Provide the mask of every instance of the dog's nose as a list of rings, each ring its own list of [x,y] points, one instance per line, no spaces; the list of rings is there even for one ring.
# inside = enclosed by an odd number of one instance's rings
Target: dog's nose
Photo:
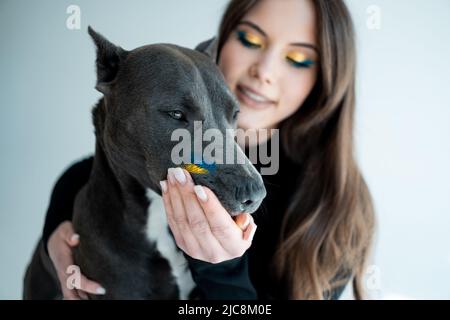
[[[236,198],[240,205],[240,208],[242,212],[252,213],[257,210],[266,195],[266,190],[263,183],[259,181],[250,181],[236,188]]]

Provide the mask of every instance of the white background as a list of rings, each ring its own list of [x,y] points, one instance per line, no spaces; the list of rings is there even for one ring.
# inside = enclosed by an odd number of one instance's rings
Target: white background
[[[369,294],[374,298],[450,298],[450,168],[450,125],[450,2],[446,0],[352,0],[347,1],[352,12],[358,36],[357,126],[356,130],[357,156],[375,200],[378,223],[372,266],[368,275]],[[193,48],[198,43],[215,35],[226,0],[81,1],[49,1],[1,0],[0,8],[0,298],[5,299],[20,299],[23,274],[35,244],[41,233],[52,186],[61,172],[72,162],[93,152],[94,138],[90,110],[100,95],[94,88],[95,78],[94,68],[95,50],[86,31],[89,24],[112,41],[127,49],[154,42],[169,42]],[[81,7],[81,30],[66,29],[67,8],[71,3]],[[367,27],[369,5],[376,5],[381,11],[381,30],[372,30]]]

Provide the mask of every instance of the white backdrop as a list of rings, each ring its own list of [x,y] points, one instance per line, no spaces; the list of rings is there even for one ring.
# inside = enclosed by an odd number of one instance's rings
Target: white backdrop
[[[450,169],[449,127],[450,113],[450,2],[446,0],[348,0],[358,34],[358,107],[356,137],[358,159],[373,195],[377,211],[378,229],[372,264],[368,272],[367,287],[372,298],[450,298]],[[175,0],[129,1],[50,1],[1,0],[0,5],[0,165],[0,299],[20,299],[23,274],[34,246],[41,232],[52,186],[59,175],[71,162],[93,152],[94,138],[89,111],[100,95],[94,88],[94,47],[86,31],[89,24],[117,44],[127,49],[155,42],[169,42],[191,47],[215,34],[226,0],[206,0],[184,1]],[[66,27],[67,7],[74,4],[81,8],[81,30],[71,30]]]

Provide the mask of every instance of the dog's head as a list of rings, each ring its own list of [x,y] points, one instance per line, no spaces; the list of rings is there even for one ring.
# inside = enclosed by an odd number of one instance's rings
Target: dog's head
[[[196,51],[169,44],[158,44],[144,46],[131,51],[127,51],[113,44],[89,27],[89,32],[97,47],[97,89],[104,95],[103,100],[94,111],[94,121],[97,137],[112,166],[126,172],[143,185],[160,193],[159,181],[166,179],[168,168],[191,164],[189,170],[196,184],[205,185],[215,192],[222,204],[232,215],[242,212],[253,212],[258,208],[266,194],[262,178],[234,140],[230,141],[229,129],[236,128],[236,116],[240,106],[229,90],[219,69],[206,55]],[[200,138],[201,143],[200,148],[204,150],[206,138],[202,135],[209,129],[215,129],[227,142],[223,141],[223,159],[232,152],[245,161],[238,164],[225,161],[221,164],[208,162],[193,144]],[[187,139],[192,147],[190,151],[183,149],[183,156],[189,160],[181,164],[174,164],[175,149],[180,147],[181,138]],[[174,142],[173,132],[182,132]]]

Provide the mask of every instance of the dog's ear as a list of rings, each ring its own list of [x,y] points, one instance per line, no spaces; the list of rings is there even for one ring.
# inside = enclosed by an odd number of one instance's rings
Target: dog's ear
[[[117,46],[110,42],[100,34],[93,29],[89,25],[88,32],[92,38],[97,48],[96,69],[97,67],[97,80],[96,89],[106,95],[110,92],[110,83],[116,78],[121,62],[125,59],[128,52],[120,47]]]

